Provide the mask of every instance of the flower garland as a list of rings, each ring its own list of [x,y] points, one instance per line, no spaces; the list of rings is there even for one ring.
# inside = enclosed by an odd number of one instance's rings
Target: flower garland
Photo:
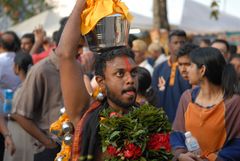
[[[64,106],[60,111],[61,115],[58,119],[58,120],[51,124],[50,128],[50,132],[58,138],[56,139],[61,141],[61,150],[57,155],[55,159],[55,161],[70,161],[71,158],[72,144],[73,135],[72,137],[74,131],[72,123],[71,123],[69,118],[65,111],[65,110]],[[92,96],[94,100],[97,100],[98,94],[101,92],[100,87],[97,87],[93,92]]]
[[[132,160],[149,161],[168,161],[172,159],[169,135],[171,131],[171,126],[165,114],[162,109],[158,109],[150,105],[146,104],[138,108],[133,108],[129,113],[124,115],[121,113],[114,112],[111,108],[104,109],[100,114],[100,134],[102,142],[102,150],[104,154],[104,161],[128,161]]]
[[[55,159],[55,161],[69,161],[71,156],[71,140],[72,138],[71,133],[73,133],[73,127],[70,122],[68,115],[64,112],[62,114],[57,121],[52,124],[51,124],[50,128],[50,132],[56,136],[60,141],[61,139],[61,150],[57,155]]]

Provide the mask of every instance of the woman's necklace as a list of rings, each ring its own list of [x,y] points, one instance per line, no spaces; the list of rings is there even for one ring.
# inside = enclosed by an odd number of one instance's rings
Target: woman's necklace
[[[204,95],[202,95],[201,91],[200,91],[196,100],[195,103],[205,108],[209,108],[212,107],[222,101],[223,97],[223,92],[221,91],[219,91],[217,95],[213,98],[212,98],[209,100],[206,99]]]

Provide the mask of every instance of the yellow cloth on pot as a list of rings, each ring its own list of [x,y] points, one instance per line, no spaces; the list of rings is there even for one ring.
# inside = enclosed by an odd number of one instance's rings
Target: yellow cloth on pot
[[[129,21],[131,21],[132,17],[132,16],[129,12],[128,8],[127,7],[124,3],[119,0],[87,0],[86,3],[86,7],[81,16],[82,23],[81,26],[81,31],[82,35],[84,35],[91,31],[95,26],[99,20],[107,16],[115,14],[120,14]]]

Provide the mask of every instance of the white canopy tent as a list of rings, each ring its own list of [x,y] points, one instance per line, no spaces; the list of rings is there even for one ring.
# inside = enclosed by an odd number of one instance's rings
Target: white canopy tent
[[[210,15],[211,11],[210,7],[204,5],[194,1],[190,0],[185,0],[185,2],[180,23],[178,27],[185,30],[189,32],[206,33],[227,32],[233,32],[240,31],[240,18],[235,17],[230,15],[223,12],[220,12],[218,20],[210,19]]]
[[[198,2],[191,0],[187,0],[173,4],[173,0],[168,1],[168,14],[169,22],[173,25],[185,30],[189,32],[206,33],[227,32],[225,31],[231,32],[240,31],[240,18],[235,17],[221,12],[219,16],[219,20],[210,19],[210,14],[211,10],[209,6],[206,6]],[[70,14],[71,7],[67,6],[60,6],[53,9],[46,11],[23,22],[8,29],[16,31],[20,35],[25,33],[33,31],[36,26],[40,24],[45,28],[49,35],[59,28],[59,20],[63,17]],[[142,14],[137,13],[132,10],[130,5],[129,8],[132,13],[134,18],[131,24],[131,28],[150,29],[152,28],[152,24],[153,22],[151,17],[144,16],[145,9],[150,7],[144,7],[139,5],[142,10]],[[180,19],[178,20],[173,20],[172,21],[173,17]],[[149,2],[149,6],[153,4]]]
[[[45,30],[46,30],[48,35],[51,35],[54,31],[58,30],[59,26],[60,26],[59,21],[64,17],[60,15],[59,12],[62,12],[58,10],[60,9],[50,9],[35,16],[23,22],[9,28],[8,30],[12,30],[16,32],[20,35],[22,35],[29,32],[32,32],[36,26],[41,25],[42,25]],[[134,17],[133,21],[131,23],[131,28],[150,29],[151,29],[152,25],[152,19],[148,17],[136,13],[132,13]]]
[[[20,35],[22,35],[26,33],[32,32],[34,29],[36,27],[40,25],[46,30],[48,35],[52,34],[56,29],[57,31],[60,25],[59,22],[62,17],[55,11],[57,10],[51,9],[46,11],[45,11],[20,23],[9,28],[8,30],[12,30],[19,34]]]

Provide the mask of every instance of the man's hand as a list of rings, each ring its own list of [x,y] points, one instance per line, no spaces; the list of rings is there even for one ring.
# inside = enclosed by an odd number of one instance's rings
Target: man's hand
[[[201,158],[197,157],[197,156],[190,152],[188,152],[184,154],[183,153],[179,155],[178,160],[179,161],[202,161]]]
[[[35,28],[33,32],[34,34],[35,42],[41,44],[43,43],[45,35],[45,32],[42,26],[39,26]]]
[[[5,138],[5,147],[10,154],[12,156],[15,152],[16,150],[15,145],[13,141],[11,136],[10,135],[6,135]]]
[[[57,147],[58,146],[56,142],[54,140],[50,139],[47,139],[49,140],[45,143],[47,144],[44,144],[45,148],[48,149],[53,149]]]
[[[208,161],[208,159],[203,159],[199,157],[198,156],[196,161]]]
[[[0,101],[3,102],[4,102],[4,97],[2,93],[1,92],[0,90]]]
[[[165,89],[166,82],[164,78],[161,76],[160,78],[159,76],[158,85],[160,91],[164,91]]]
[[[43,44],[45,36],[45,31],[44,31],[42,26],[37,26],[39,27],[35,27],[35,29],[33,31],[35,42],[31,50],[30,51],[30,55],[37,53],[39,49]]]

